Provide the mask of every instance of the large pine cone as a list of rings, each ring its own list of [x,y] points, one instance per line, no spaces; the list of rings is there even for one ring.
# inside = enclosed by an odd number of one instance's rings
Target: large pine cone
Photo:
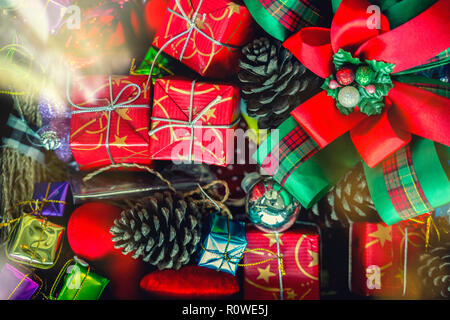
[[[417,270],[418,275],[421,277],[423,286],[422,290],[423,298],[430,299],[450,299],[450,242],[447,242],[433,249],[427,253],[421,255],[420,260],[421,265]]]
[[[238,77],[240,81],[242,97],[247,103],[247,111],[250,116],[257,119],[259,128],[264,129],[278,127],[283,121],[289,117],[289,113],[296,107],[320,91],[320,86],[323,80],[308,70],[287,50],[281,46],[281,42],[273,40],[273,42],[266,38],[259,38],[246,45],[242,50],[243,56],[240,62],[240,70]]]
[[[110,232],[113,236],[112,240],[115,242],[115,248],[122,248],[125,255],[133,251],[132,257],[136,259],[140,257],[145,261],[155,266],[160,270],[167,269],[178,269],[189,262],[196,251],[201,238],[201,227],[202,211],[195,202],[184,198],[178,193],[166,192],[162,193],[156,193],[150,197],[143,199],[134,206],[122,212],[120,219],[114,221],[114,226],[111,227]]]
[[[324,227],[346,226],[351,222],[359,222],[378,223],[382,222],[376,210],[371,197],[365,177],[362,164],[358,163],[355,167],[350,170],[322,199],[307,212],[307,219],[315,222]]]

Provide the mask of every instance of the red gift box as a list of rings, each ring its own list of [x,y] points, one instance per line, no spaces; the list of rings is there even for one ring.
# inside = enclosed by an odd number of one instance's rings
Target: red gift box
[[[319,271],[319,234],[314,228],[302,226],[295,226],[284,232],[278,234],[279,253],[277,249],[277,235],[273,233],[264,233],[252,227],[247,227],[247,252],[243,255],[244,275],[244,300],[279,300],[282,292],[284,300],[318,300],[320,296]],[[260,248],[269,250],[273,253],[261,250],[254,250]],[[282,260],[272,257],[282,255]],[[281,282],[280,275],[282,269],[284,269],[285,275],[281,275]],[[281,260],[283,268],[279,268]],[[260,264],[259,263],[267,260],[267,262]]]
[[[424,252],[425,244],[425,225],[407,228],[405,224],[397,224],[390,226],[383,223],[362,223],[355,223],[350,227],[349,258],[351,258],[351,267],[349,277],[351,281],[351,290],[356,294],[364,296],[375,296],[381,298],[387,298],[413,297],[417,292],[417,281],[413,281],[415,269],[414,265],[417,261],[420,254]],[[408,269],[413,270],[408,273]]]
[[[74,158],[81,170],[86,170],[118,163],[150,164],[149,145],[149,135],[148,137],[150,108],[149,101],[149,93],[146,87],[147,76],[86,76],[73,83],[72,97],[67,97],[69,102],[72,106],[70,145]]]
[[[159,30],[153,41],[153,45],[161,49],[168,54],[179,60],[203,76],[219,78],[224,78],[237,73],[240,55],[240,47],[250,41],[253,36],[253,20],[247,8],[231,1],[223,0],[206,1],[202,0],[172,0],[167,9],[163,26]]]
[[[151,158],[157,160],[192,161],[224,166],[232,160],[234,151],[234,130],[238,123],[239,117],[239,88],[234,85],[219,83],[208,83],[177,77],[165,77],[155,81],[150,137],[150,150]]]

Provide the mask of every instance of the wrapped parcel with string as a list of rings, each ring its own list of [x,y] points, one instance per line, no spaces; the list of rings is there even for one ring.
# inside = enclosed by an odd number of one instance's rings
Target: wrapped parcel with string
[[[157,79],[155,83],[150,135],[150,155],[153,160],[171,160],[185,163],[198,162],[215,165],[224,166],[231,162],[234,155],[234,129],[238,126],[239,116],[239,88],[234,85],[222,83],[209,83],[175,76]]]
[[[239,263],[246,248],[247,243],[246,239],[245,224],[243,221],[235,221],[218,214],[215,214],[210,216],[210,230],[206,232],[207,236],[203,241],[198,265],[212,269],[229,273],[235,275]]]
[[[89,264],[82,260],[76,257],[73,259],[68,260],[60,272],[51,289],[50,295],[50,299],[55,300],[98,300],[109,282],[108,279],[94,272]]]
[[[400,223],[390,226],[383,223],[368,223],[358,222],[351,226],[349,232],[349,288],[353,293],[363,296],[390,298],[400,298],[404,297],[417,298],[421,290],[418,286],[421,281],[414,281],[419,255],[425,251],[425,240],[426,228],[425,224],[407,225]]]
[[[53,183],[47,182],[42,183],[35,183],[34,188],[33,200],[37,200],[36,204],[39,208],[39,212],[44,216],[56,216],[61,217],[63,216],[69,194],[70,186],[68,182],[57,182]]]
[[[234,2],[226,0],[216,0],[212,1],[200,0],[172,0],[169,4],[166,13],[164,22],[154,39],[153,45],[177,59],[203,76],[218,78],[225,78],[237,73],[241,47],[253,38],[253,20],[247,8]]]
[[[7,257],[13,261],[29,266],[41,269],[47,269],[52,268],[58,259],[62,244],[63,236],[65,228],[49,221],[45,219],[30,215],[24,215],[19,219],[10,236],[6,249]]]
[[[75,160],[81,170],[86,170],[114,164],[125,163],[150,164],[149,147],[149,138],[148,134],[150,119],[149,91],[146,86],[147,76],[137,75],[135,76],[87,76],[71,83],[72,90],[68,84],[67,98],[72,107],[70,146]]]
[[[42,281],[35,275],[30,271],[19,270],[14,266],[6,262],[1,269],[0,274],[0,300],[29,300],[34,298],[37,294],[39,290],[42,285]]]
[[[244,300],[318,300],[320,296],[319,268],[320,264],[319,258],[320,254],[320,235],[314,226],[300,226],[296,225],[282,233],[265,233],[249,225],[246,230],[248,243],[247,250],[243,257],[244,275]],[[262,248],[266,250],[254,250]]]

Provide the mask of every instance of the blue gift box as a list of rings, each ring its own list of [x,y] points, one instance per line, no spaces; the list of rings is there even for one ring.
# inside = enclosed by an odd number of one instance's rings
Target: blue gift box
[[[39,205],[41,209],[40,212],[43,216],[57,216],[62,217],[64,213],[65,208],[70,186],[68,182],[59,182],[55,183],[35,183],[34,188],[33,200],[37,200],[40,202]]]
[[[210,231],[204,240],[198,265],[220,271],[226,272],[235,275],[239,263],[246,248],[247,244],[245,230],[245,222],[230,220],[226,217],[217,214],[211,215],[210,226]]]
[[[436,209],[435,214],[436,217],[450,217],[450,203],[448,204]]]

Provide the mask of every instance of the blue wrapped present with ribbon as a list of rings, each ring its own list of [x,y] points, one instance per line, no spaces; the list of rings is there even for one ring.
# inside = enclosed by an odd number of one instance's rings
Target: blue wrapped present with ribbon
[[[245,222],[231,220],[227,217],[222,216],[218,214],[211,215],[210,226],[210,231],[202,244],[202,249],[198,265],[235,275],[236,270],[247,245],[245,229]]]
[[[64,213],[65,208],[70,186],[68,182],[59,182],[53,183],[48,182],[44,183],[35,183],[34,188],[33,201],[30,202],[34,204],[39,207],[33,209],[41,213],[42,216],[57,216],[62,217]]]
[[[436,209],[435,214],[436,217],[450,217],[450,203],[448,204],[443,206]]]

